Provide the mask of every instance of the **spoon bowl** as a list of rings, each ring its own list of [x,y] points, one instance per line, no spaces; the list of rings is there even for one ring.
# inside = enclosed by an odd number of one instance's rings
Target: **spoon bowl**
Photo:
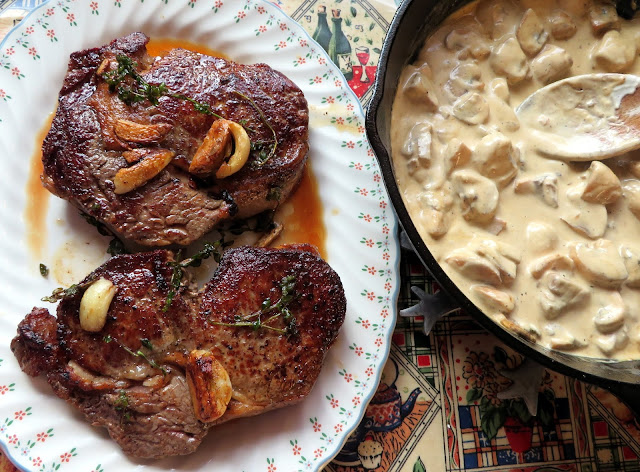
[[[607,159],[640,148],[640,76],[626,74],[598,73],[572,77],[555,82],[540,89],[525,99],[515,110],[523,128],[531,131],[535,149],[545,156],[568,161],[590,161]]]

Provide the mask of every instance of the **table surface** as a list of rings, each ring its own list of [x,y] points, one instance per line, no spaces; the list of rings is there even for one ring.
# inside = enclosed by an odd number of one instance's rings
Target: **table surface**
[[[402,318],[397,321],[390,357],[381,382],[363,421],[343,450],[324,472],[380,472],[499,471],[579,471],[583,472],[640,471],[640,423],[624,405],[606,391],[547,370],[543,370],[537,416],[529,419],[523,401],[519,399],[500,400],[498,392],[507,390],[528,366],[523,364],[523,357],[509,349],[463,314],[453,314],[438,323],[427,337],[421,330],[422,318]],[[275,2],[311,34],[316,30],[318,5],[347,11],[344,29],[354,51],[359,45],[369,48],[369,58],[364,70],[369,78],[374,76],[383,40],[395,10],[395,4],[389,0],[283,0]],[[420,301],[409,289],[415,285],[429,293],[439,289],[412,252],[403,250],[401,262],[402,280],[398,303],[399,310],[414,305]],[[20,0],[0,17],[0,39],[29,10],[41,4],[43,0]],[[371,82],[361,81],[363,69],[358,65],[350,84],[365,106],[372,96]],[[357,453],[357,446],[364,443],[381,445],[382,454],[370,460],[361,460]],[[0,472],[17,470],[0,453]],[[391,413],[396,420],[383,422],[378,419]]]

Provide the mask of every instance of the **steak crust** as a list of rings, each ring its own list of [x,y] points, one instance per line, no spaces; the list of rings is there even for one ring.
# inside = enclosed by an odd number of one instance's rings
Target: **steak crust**
[[[56,318],[45,309],[36,308],[20,323],[11,347],[23,371],[32,376],[45,375],[54,392],[81,411],[92,425],[103,426],[128,455],[144,458],[156,458],[193,452],[212,426],[237,418],[253,415],[299,402],[310,392],[318,376],[326,353],[336,338],[345,316],[346,300],[339,276],[306,245],[278,249],[245,247],[226,251],[214,276],[200,293],[187,284],[178,291],[168,309],[164,311],[173,271],[171,252],[165,250],[113,257],[81,282],[81,287],[98,278],[107,278],[116,286],[116,294],[110,305],[105,326],[98,334],[81,329],[78,312],[84,290],[60,300]],[[186,376],[185,362],[190,353],[197,350],[210,352],[228,373],[232,388],[232,397],[223,415],[214,421],[202,422],[196,414]],[[259,311],[267,298],[274,303],[282,297],[282,280],[289,276],[295,280],[294,296],[287,305],[295,320],[295,331],[282,315],[268,321],[269,328],[234,326],[238,319]]]
[[[124,238],[147,246],[188,245],[221,223],[233,218],[246,218],[276,207],[287,198],[301,177],[308,151],[308,107],[302,92],[294,83],[265,64],[244,65],[182,49],[175,49],[162,58],[151,58],[146,51],[147,37],[140,32],[115,40],[106,46],[72,53],[59,98],[58,107],[49,132],[43,143],[43,183],[46,188],[107,225]],[[247,164],[238,172],[223,179],[201,180],[188,173],[188,166],[216,117],[196,111],[193,103],[174,95],[180,95],[209,106],[213,113],[244,125],[253,145]],[[127,106],[97,72],[104,60],[114,62],[119,53],[135,60],[139,74],[151,85],[166,84],[170,93],[162,96],[155,106],[148,99]],[[113,180],[118,170],[130,166],[122,153],[141,147],[166,149],[176,153],[172,163],[143,186],[124,194],[115,194]],[[117,136],[113,128],[118,119],[144,124],[163,125],[171,131],[150,143],[128,142]],[[276,152],[262,165],[258,164],[272,149],[274,138],[260,111],[276,134]]]

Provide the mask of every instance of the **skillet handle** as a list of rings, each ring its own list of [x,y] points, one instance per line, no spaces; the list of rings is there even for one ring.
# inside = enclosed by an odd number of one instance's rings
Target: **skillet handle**
[[[636,421],[640,421],[640,386],[629,384],[621,384],[609,385],[605,388],[621,400],[632,412],[636,416]]]

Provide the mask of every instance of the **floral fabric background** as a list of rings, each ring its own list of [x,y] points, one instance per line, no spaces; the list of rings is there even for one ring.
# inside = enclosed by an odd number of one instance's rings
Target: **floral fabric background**
[[[604,472],[609,471],[640,471],[640,424],[630,411],[608,392],[528,363],[523,357],[509,349],[463,314],[454,314],[437,323],[432,333],[423,335],[421,318],[399,318],[394,335],[394,345],[380,385],[359,426],[330,466],[327,472],[354,472],[495,471],[499,470]],[[392,0],[276,0],[276,4],[314,36],[322,26],[322,13],[328,18],[326,36],[337,34],[330,18],[340,18],[341,31],[349,45],[342,42],[343,53],[349,56],[348,83],[365,106],[370,99],[381,47],[395,9]],[[410,289],[414,285],[432,294],[438,288],[413,253],[404,250],[401,264],[402,286],[398,303],[400,309],[417,304],[419,300]],[[0,16],[0,37],[28,10],[40,4],[42,0],[20,0]],[[531,375],[540,376],[540,387],[527,396],[537,402],[537,416],[531,416],[525,400],[507,395]],[[4,456],[0,456],[0,472],[15,470]]]

